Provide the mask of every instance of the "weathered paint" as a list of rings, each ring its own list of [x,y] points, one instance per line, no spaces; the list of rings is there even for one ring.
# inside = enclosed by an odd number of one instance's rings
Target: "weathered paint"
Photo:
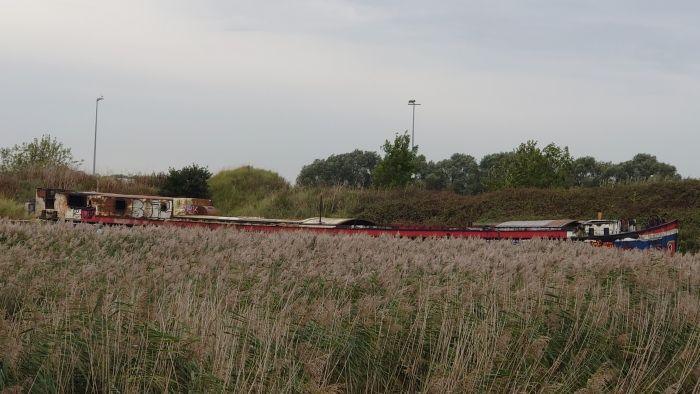
[[[208,216],[215,216],[219,214],[219,211],[212,205],[212,201],[208,199],[192,198],[173,198],[173,216],[195,216],[199,215]]]
[[[103,217],[126,217],[162,220],[173,218],[173,199],[168,197],[153,196],[123,195],[108,193],[86,192],[73,192],[61,190],[43,189],[38,189],[36,194],[37,216],[46,216],[48,212],[55,213],[56,219],[74,221],[81,220],[82,216],[81,210],[90,207],[92,216]],[[50,194],[54,197],[53,209],[49,209],[46,205],[46,199]],[[81,204],[71,206],[70,198],[80,200]]]
[[[583,227],[586,235],[598,236],[602,236],[620,233],[621,231],[621,224],[619,220],[591,220],[583,223]],[[606,235],[606,228],[608,233]]]
[[[56,192],[55,194],[54,209],[57,213],[58,219],[63,220],[80,220],[81,216],[80,209],[76,209],[72,208],[68,205],[68,194]]]

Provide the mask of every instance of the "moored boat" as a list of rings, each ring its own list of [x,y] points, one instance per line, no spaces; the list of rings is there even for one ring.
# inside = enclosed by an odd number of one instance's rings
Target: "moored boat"
[[[74,191],[58,189],[38,188],[32,210],[38,219],[111,225],[140,226],[152,225],[167,226],[219,228],[224,227],[246,231],[272,232],[277,231],[302,231],[335,234],[365,234],[374,236],[387,235],[416,238],[441,237],[523,240],[536,238],[583,241],[598,246],[618,247],[625,249],[659,249],[675,253],[678,242],[678,221],[652,220],[648,226],[639,229],[635,220],[593,220],[583,221],[567,219],[522,221],[512,221],[489,225],[460,227],[392,226],[379,225],[367,220],[355,218],[328,218],[321,215],[303,220],[221,216],[210,200],[206,199]]]

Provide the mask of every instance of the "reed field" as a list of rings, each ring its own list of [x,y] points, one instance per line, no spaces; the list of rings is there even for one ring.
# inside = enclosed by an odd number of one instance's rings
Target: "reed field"
[[[432,393],[533,391],[554,392],[690,392],[700,390],[700,256],[599,249],[580,243],[541,241],[519,243],[448,239],[415,240],[384,237],[314,235],[303,233],[260,234],[223,230],[155,228],[105,228],[83,225],[0,222],[0,391],[19,392],[222,392],[428,392]]]

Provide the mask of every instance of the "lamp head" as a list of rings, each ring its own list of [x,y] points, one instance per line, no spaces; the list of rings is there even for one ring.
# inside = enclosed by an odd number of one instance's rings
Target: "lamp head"
[[[101,96],[97,98],[96,101],[100,101],[105,99],[103,98],[105,97]]]

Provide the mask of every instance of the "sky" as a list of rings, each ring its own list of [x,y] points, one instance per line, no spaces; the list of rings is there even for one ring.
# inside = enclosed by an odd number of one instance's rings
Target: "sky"
[[[293,182],[302,166],[318,158],[359,149],[379,151],[382,142],[412,127],[408,99],[416,98],[415,142],[429,160],[440,160],[458,152],[476,156],[511,150],[527,139],[567,146],[574,156],[592,155],[600,160],[620,162],[644,151],[676,166],[683,176],[700,177],[700,107],[700,2],[687,0],[529,0],[365,1],[331,0],[260,1],[176,0],[65,1],[0,0],[0,146],[10,146],[48,133],[70,146],[85,170],[91,170],[96,96],[105,95],[98,112],[97,171],[104,174],[147,173],[198,163],[213,171],[247,165],[271,169]]]

